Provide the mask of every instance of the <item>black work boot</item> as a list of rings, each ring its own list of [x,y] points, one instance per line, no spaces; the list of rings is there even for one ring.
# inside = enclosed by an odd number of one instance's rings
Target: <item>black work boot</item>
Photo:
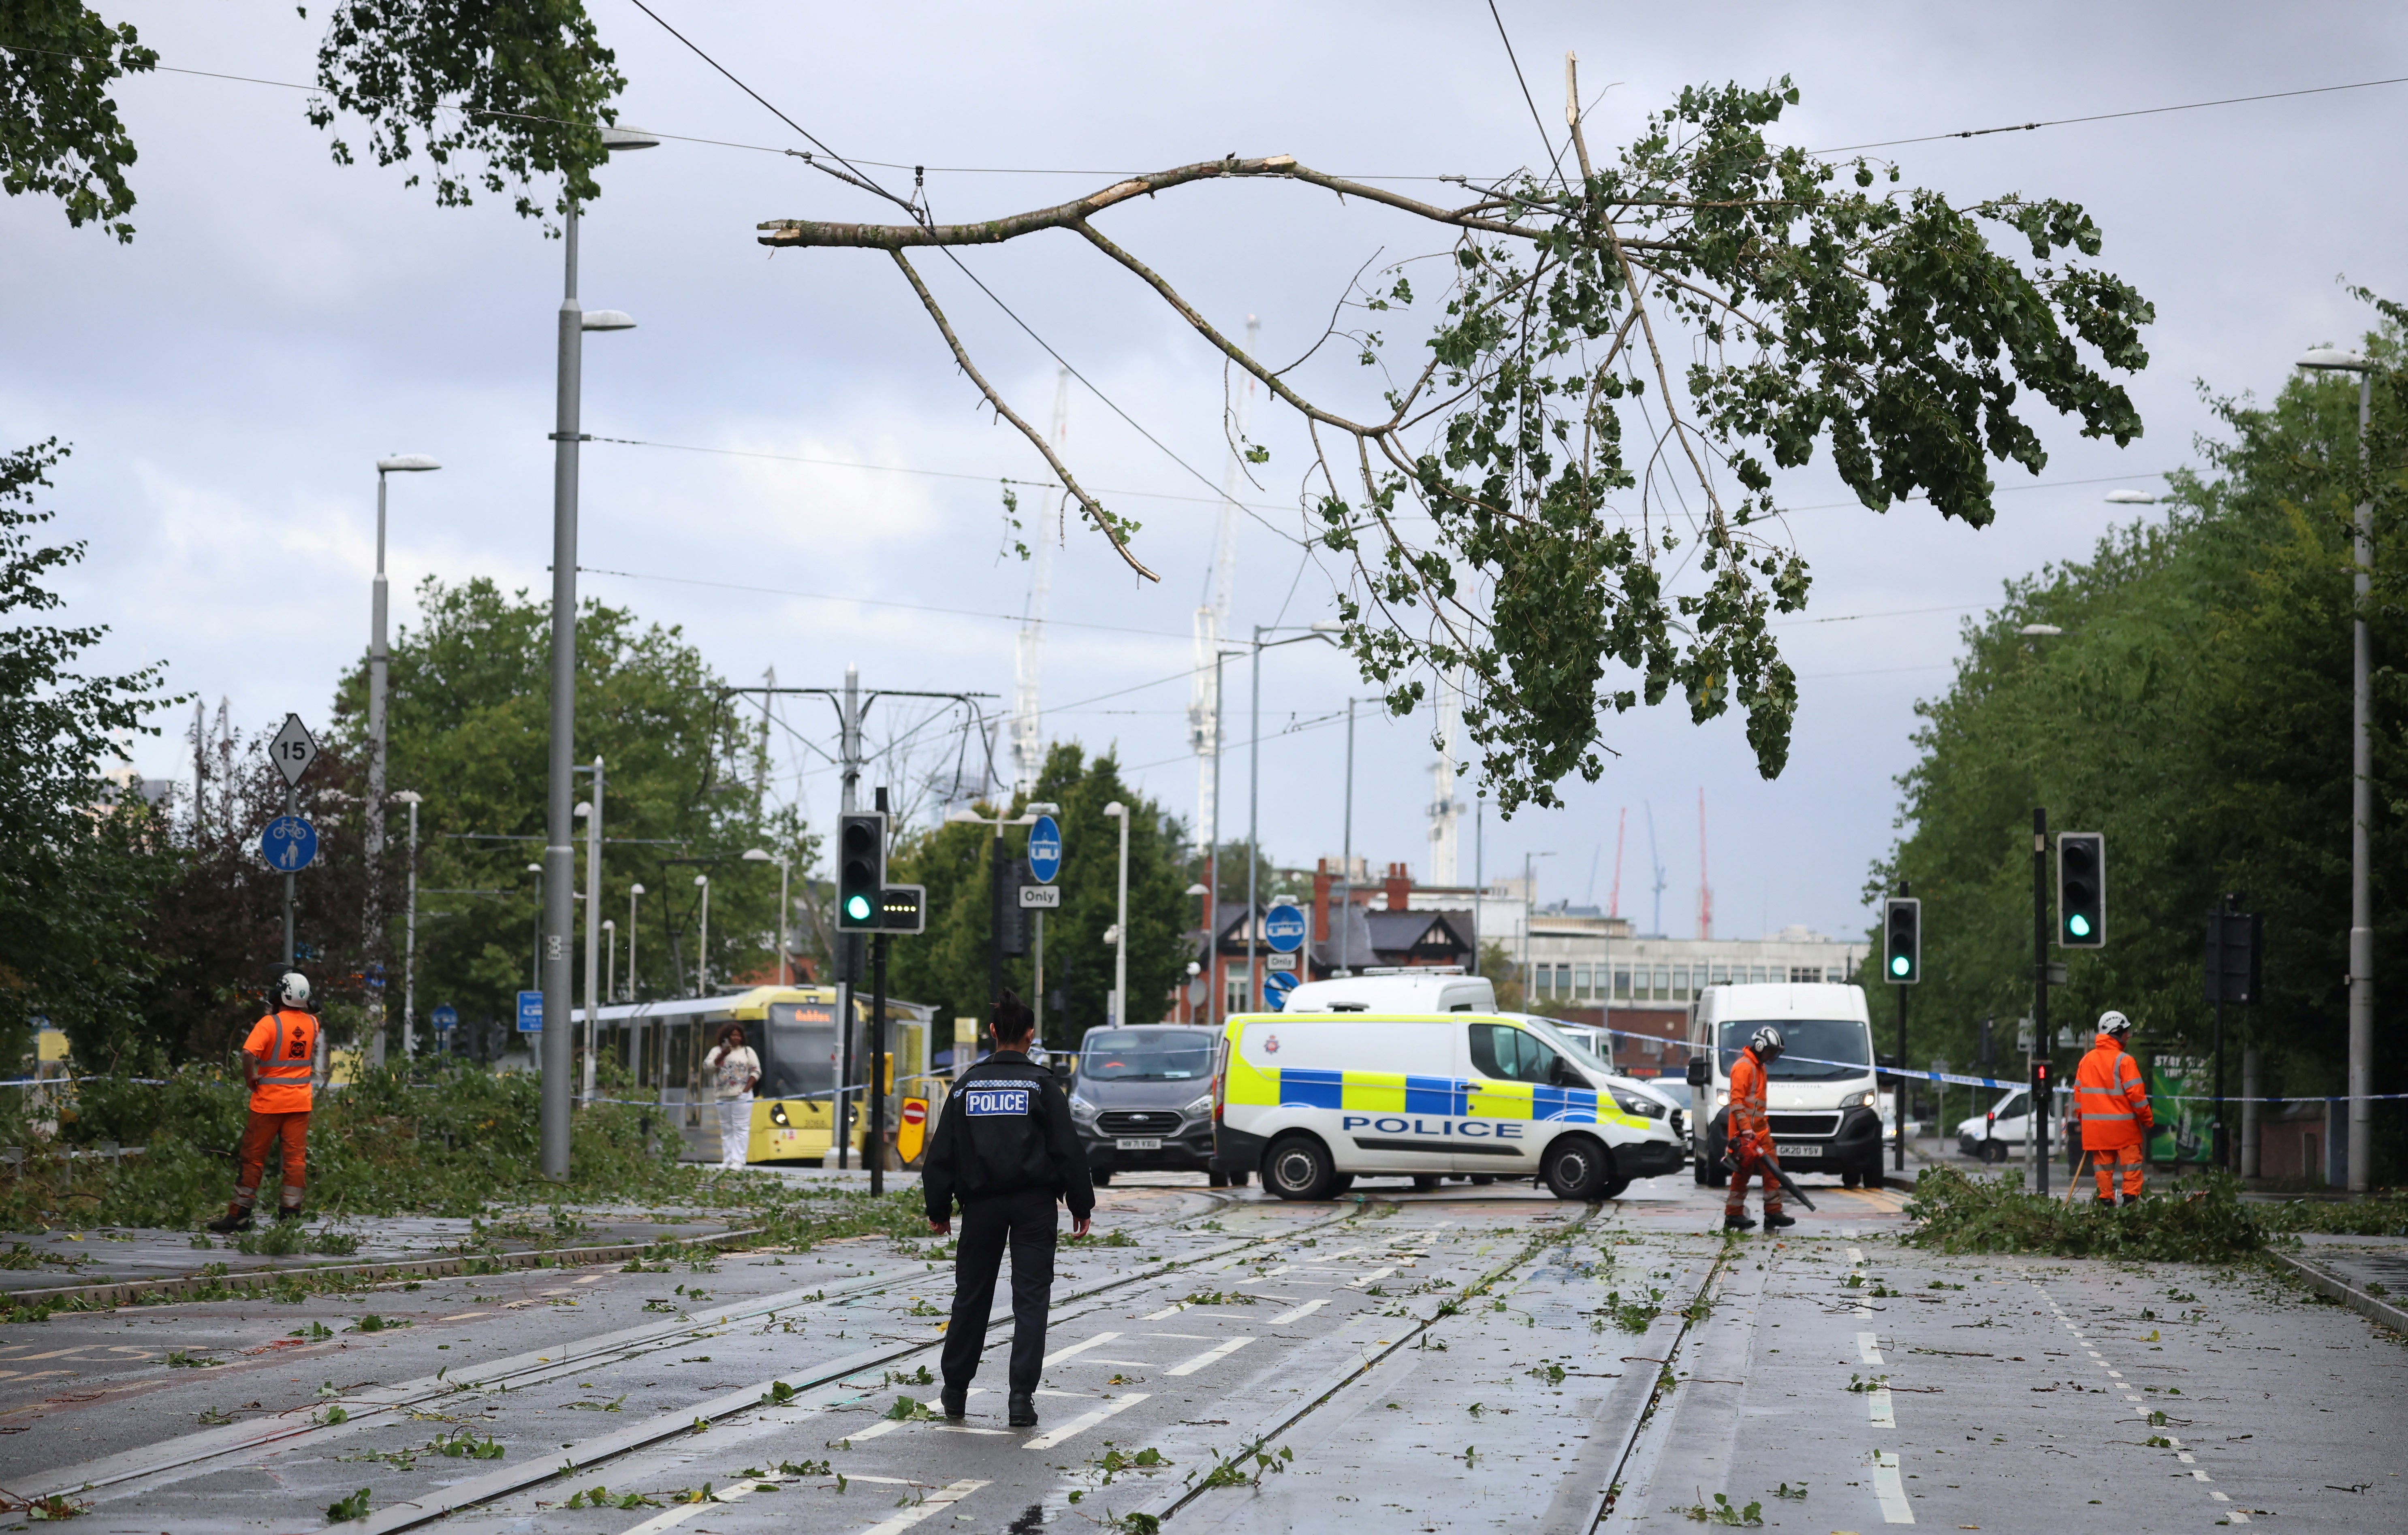
[[[1726,1215],[1722,1229],[1742,1231],[1754,1229],[1756,1224],[1755,1219],[1742,1213],[1736,1215]]]
[[[279,1223],[296,1221],[303,1219],[303,1211],[298,1207],[280,1207],[275,1218]]]
[[[230,1234],[251,1229],[253,1222],[250,1209],[238,1206],[230,1206],[226,1214],[221,1217],[207,1224],[207,1229],[222,1234]]]
[[[1763,1224],[1768,1230],[1777,1229],[1793,1226],[1797,1224],[1796,1218],[1779,1211],[1769,1211],[1765,1216]]]
[[[1012,1428],[1036,1427],[1039,1421],[1032,1395],[1013,1393],[1009,1396],[1008,1423]]]
[[[940,1395],[940,1404],[943,1417],[950,1421],[960,1421],[967,1416],[967,1388],[948,1386],[942,1388]]]

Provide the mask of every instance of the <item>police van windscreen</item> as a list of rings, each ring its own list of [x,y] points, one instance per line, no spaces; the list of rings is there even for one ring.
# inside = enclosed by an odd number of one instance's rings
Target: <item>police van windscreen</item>
[[[1863,1076],[1872,1065],[1869,1026],[1857,1020],[1782,1018],[1778,1019],[1731,1019],[1720,1023],[1718,1043],[1722,1073],[1727,1079],[1740,1053],[1756,1030],[1769,1021],[1783,1033],[1785,1048],[1767,1072],[1770,1081],[1826,1081]]]
[[[826,1097],[834,1092],[838,1045],[834,1002],[771,1003],[767,1010],[767,1048],[764,1055],[763,1081],[756,1092],[764,1098],[798,1098],[812,1095]]]
[[[1208,1078],[1211,1073],[1215,1036],[1209,1031],[1186,1030],[1096,1030],[1083,1038],[1078,1074],[1090,1080],[1172,1081]]]

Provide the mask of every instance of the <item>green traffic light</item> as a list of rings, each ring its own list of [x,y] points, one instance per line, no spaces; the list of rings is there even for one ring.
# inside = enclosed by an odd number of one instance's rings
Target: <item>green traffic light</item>
[[[1902,976],[1908,974],[1912,967],[1910,958],[1902,954],[1894,957],[1890,962],[1890,968],[1893,974]]]
[[[2086,938],[2090,935],[2092,930],[2088,918],[2085,916],[2077,913],[2069,917],[2067,922],[2068,931],[2076,938]]]
[[[855,922],[867,921],[872,914],[871,903],[866,896],[857,893],[849,897],[846,903],[846,914],[849,919]]]

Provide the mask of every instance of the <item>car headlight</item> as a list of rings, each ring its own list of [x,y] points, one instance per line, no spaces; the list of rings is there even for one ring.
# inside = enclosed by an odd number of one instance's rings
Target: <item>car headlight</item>
[[[1714,1098],[1714,1108],[1719,1109],[1727,1107],[1729,1102],[1729,1095],[1727,1090],[1717,1089]]]
[[[1186,1116],[1192,1118],[1210,1115],[1213,1102],[1212,1095],[1208,1092],[1183,1106],[1182,1113]]]
[[[1842,1109],[1873,1106],[1879,1099],[1880,1095],[1877,1089],[1868,1089],[1843,1097],[1839,1104]]]
[[[1667,1111],[1665,1105],[1654,1099],[1622,1089],[1612,1089],[1612,1099],[1626,1114],[1651,1119],[1663,1117]]]
[[[1073,1093],[1069,1099],[1069,1104],[1074,1120],[1092,1121],[1099,1112],[1096,1106]]]

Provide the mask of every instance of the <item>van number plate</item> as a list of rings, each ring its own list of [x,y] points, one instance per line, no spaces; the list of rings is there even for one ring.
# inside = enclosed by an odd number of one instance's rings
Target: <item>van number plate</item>
[[[1796,1158],[1819,1160],[1824,1153],[1821,1145],[1805,1144],[1776,1144],[1776,1156],[1783,1159]]]
[[[1120,1138],[1115,1141],[1116,1149],[1126,1151],[1133,1150],[1159,1150],[1163,1144],[1159,1138]]]

